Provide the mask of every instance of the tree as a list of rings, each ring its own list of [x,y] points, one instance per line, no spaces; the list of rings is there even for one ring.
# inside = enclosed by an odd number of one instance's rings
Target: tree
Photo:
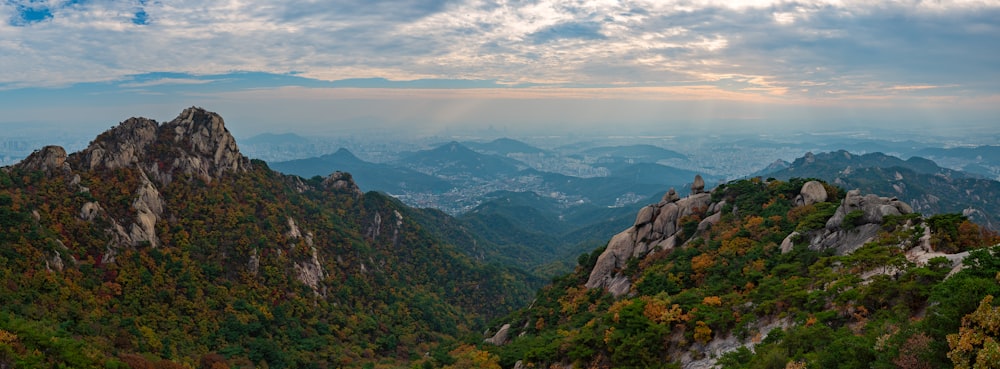
[[[952,361],[957,369],[977,369],[1000,368],[1000,320],[1000,307],[992,306],[993,296],[988,294],[980,303],[979,307],[973,312],[962,318],[962,324],[959,333],[947,335],[947,339],[951,350],[947,355]]]

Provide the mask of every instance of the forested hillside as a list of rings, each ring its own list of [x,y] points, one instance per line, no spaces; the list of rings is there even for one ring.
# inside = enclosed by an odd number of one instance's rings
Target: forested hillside
[[[956,213],[924,217],[899,200],[839,189],[824,183],[799,179],[763,181],[758,178],[728,183],[706,194],[693,187],[691,197],[668,196],[638,213],[635,224],[613,237],[606,247],[579,257],[576,271],[560,278],[541,290],[532,306],[495,321],[481,348],[492,363],[504,367],[675,368],[894,368],[993,367],[998,361],[996,320],[1000,311],[990,296],[1000,294],[1000,251],[997,236]]]
[[[275,172],[262,162],[243,158],[219,115],[192,107],[167,124],[134,117],[96,138],[85,150],[68,155],[59,147],[44,147],[16,166],[0,170],[0,316],[0,368],[60,367],[83,368],[112,367],[217,367],[323,368],[402,364],[441,350],[438,345],[481,330],[484,321],[526,304],[530,293],[525,272],[476,262],[436,235],[455,233],[446,223],[424,226],[435,219],[378,193],[362,194],[345,172],[308,180]]]

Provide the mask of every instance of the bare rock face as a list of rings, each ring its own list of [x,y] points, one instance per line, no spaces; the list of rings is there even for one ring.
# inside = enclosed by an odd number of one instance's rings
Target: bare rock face
[[[285,235],[292,241],[304,240],[304,245],[291,243],[290,248],[301,247],[307,247],[310,252],[310,257],[304,260],[294,261],[293,266],[298,280],[312,289],[315,295],[320,296],[325,296],[327,290],[321,284],[326,274],[323,268],[318,254],[318,250],[314,243],[313,233],[309,232],[303,233],[296,223],[293,218],[289,217],[287,219],[289,230]],[[259,268],[259,259],[255,262],[252,257],[251,263],[256,263]],[[252,264],[249,269],[253,270],[255,268]]]
[[[240,154],[235,140],[226,128],[222,117],[215,113],[199,108],[192,107],[184,110],[179,116],[172,121],[163,125],[162,130],[164,135],[173,136],[173,144],[182,147],[180,158],[174,161],[173,167],[181,169],[185,174],[195,175],[207,181],[220,176],[226,172],[243,172],[250,168],[249,160]]]
[[[820,182],[816,181],[810,181],[805,183],[800,191],[800,194],[794,199],[795,206],[804,206],[826,201],[828,197],[826,190]]]
[[[501,346],[508,342],[509,336],[510,324],[504,324],[498,331],[496,334],[491,337],[484,340],[485,343],[489,343],[497,346]]]
[[[40,150],[34,152],[15,166],[24,170],[33,171],[41,171],[50,174],[62,172],[67,173],[70,171],[70,165],[66,162],[67,156],[65,149],[59,146],[46,146]]]
[[[130,118],[98,136],[86,149],[79,153],[81,157],[81,165],[83,170],[114,169],[139,165],[148,147],[156,140],[158,125],[154,120],[143,118]]]
[[[148,174],[150,178],[162,185],[172,182],[175,172],[192,176],[208,182],[228,172],[241,172],[250,169],[250,160],[240,154],[234,138],[225,127],[222,117],[217,114],[200,108],[193,107],[184,110],[179,116],[170,122],[160,125],[156,121],[145,118],[130,118],[100,135],[84,150],[74,155],[80,168],[86,170],[113,169],[131,167],[139,168]]]
[[[631,283],[627,276],[621,274],[629,259],[645,257],[656,250],[668,250],[678,245],[682,229],[681,222],[684,217],[695,214],[707,215],[708,209],[722,209],[721,205],[711,203],[711,194],[703,191],[704,182],[700,181],[702,190],[682,199],[674,199],[676,192],[670,190],[660,203],[643,207],[638,213],[634,225],[614,236],[598,259],[585,286],[589,288],[604,288],[614,295],[619,296],[630,292]],[[716,213],[705,218],[698,227],[704,229],[719,221],[721,214]],[[695,182],[699,182],[700,175]]]

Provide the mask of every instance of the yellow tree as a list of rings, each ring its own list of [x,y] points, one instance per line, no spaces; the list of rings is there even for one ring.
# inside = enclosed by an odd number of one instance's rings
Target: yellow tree
[[[487,352],[470,345],[462,345],[448,353],[457,360],[453,364],[443,367],[446,369],[470,369],[474,368],[501,369],[498,357]]]
[[[993,295],[988,295],[981,302],[977,310],[963,317],[959,333],[948,335],[947,339],[951,350],[947,355],[955,365],[955,369],[983,369],[1000,368],[1000,321],[1000,308],[992,305]]]

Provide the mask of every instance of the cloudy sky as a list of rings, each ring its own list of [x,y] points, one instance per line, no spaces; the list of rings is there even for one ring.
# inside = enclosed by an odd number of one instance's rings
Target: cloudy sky
[[[135,114],[168,121],[187,106],[197,105],[221,113],[237,136],[263,132],[338,133],[376,128],[438,132],[494,126],[513,131],[609,131],[664,133],[701,128],[789,129],[818,130],[841,126],[957,129],[1000,126],[1000,0],[815,0],[793,1],[745,0],[498,0],[300,0],[3,0],[0,7],[0,126],[9,131],[27,127],[104,128]]]

